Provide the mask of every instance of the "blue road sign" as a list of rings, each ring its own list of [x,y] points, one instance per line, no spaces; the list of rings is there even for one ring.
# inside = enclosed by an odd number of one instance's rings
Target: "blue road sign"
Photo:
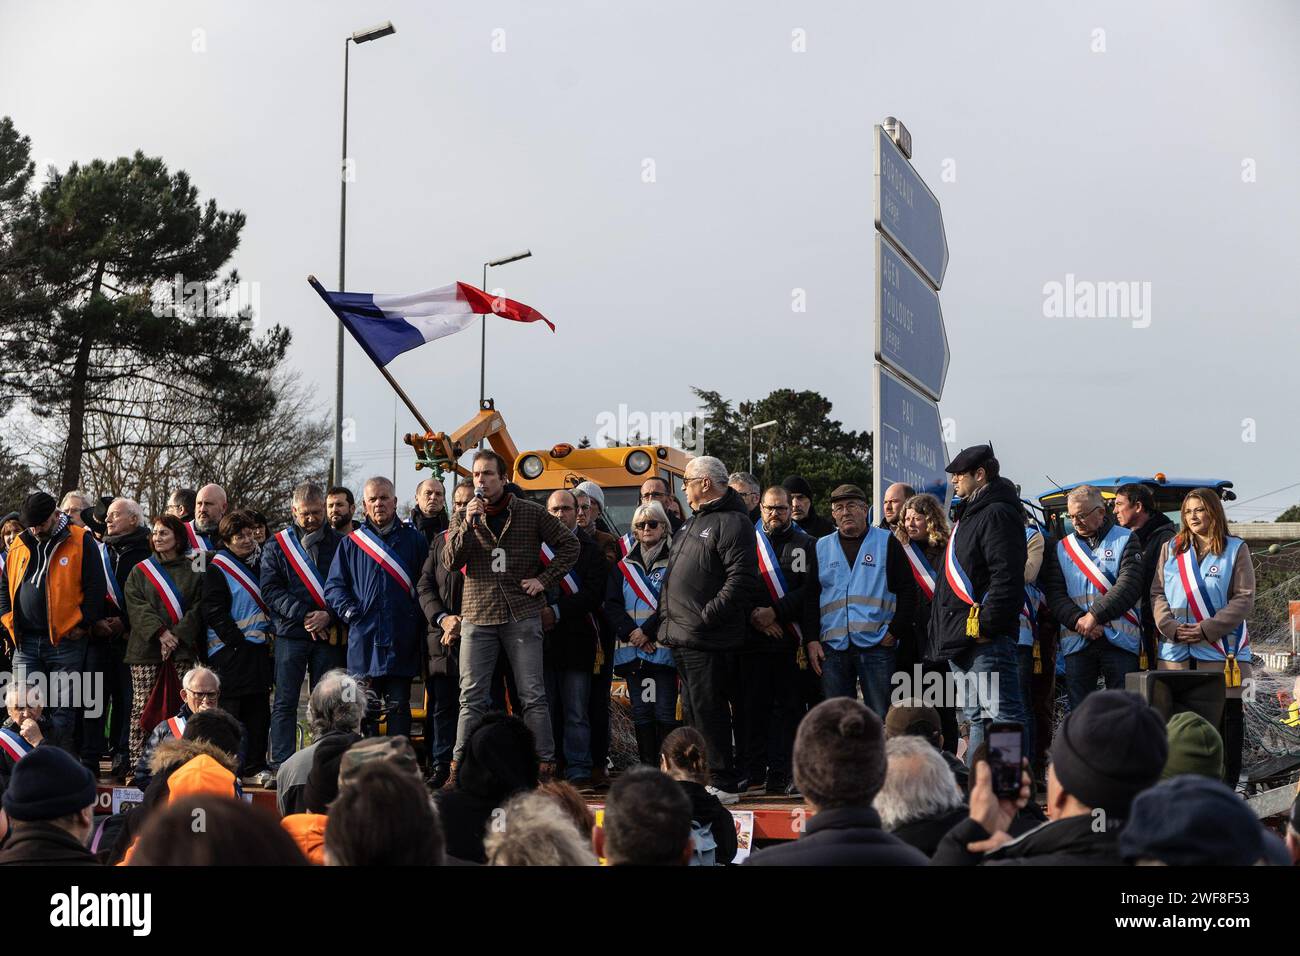
[[[944,469],[948,462],[938,405],[881,364],[874,364],[875,426],[874,441],[875,503],[883,501],[883,489],[895,482],[906,483],[918,491],[933,494],[946,505],[949,499],[947,474]]]
[[[936,289],[941,288],[949,257],[941,210],[937,199],[881,126],[875,126],[875,226],[890,238]]]
[[[941,398],[950,358],[950,353],[938,294],[893,247],[889,241],[876,235],[876,332],[875,357],[894,371],[905,377],[931,398]]]

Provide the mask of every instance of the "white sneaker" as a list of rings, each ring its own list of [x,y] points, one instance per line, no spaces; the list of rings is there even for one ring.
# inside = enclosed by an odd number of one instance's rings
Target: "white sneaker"
[[[740,800],[739,793],[723,790],[708,784],[705,791],[716,797],[723,806],[728,806],[738,804]]]

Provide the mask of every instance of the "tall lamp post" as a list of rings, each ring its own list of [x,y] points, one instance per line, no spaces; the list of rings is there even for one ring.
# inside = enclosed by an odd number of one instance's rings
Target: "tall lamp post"
[[[774,426],[778,424],[778,420],[771,420],[766,422],[751,426],[749,430],[749,473],[754,474],[754,453],[753,440],[754,432]]]
[[[497,267],[530,257],[533,255],[529,249],[508,256],[483,263],[483,281],[482,288],[485,293],[492,295],[487,288],[487,271],[489,267]],[[481,319],[481,351],[480,374],[480,409],[482,408],[485,397],[485,358],[486,324],[487,317],[486,313]],[[480,440],[480,449],[483,444]]]
[[[343,107],[342,153],[340,170],[341,184],[341,198],[338,291],[345,291],[346,196],[347,176],[347,132],[350,43],[359,44],[394,34],[396,29],[389,20],[368,29],[357,31],[345,38],[345,59]],[[338,328],[337,343],[334,451],[333,485],[341,485],[343,481],[342,436],[344,375],[344,327],[340,321]]]

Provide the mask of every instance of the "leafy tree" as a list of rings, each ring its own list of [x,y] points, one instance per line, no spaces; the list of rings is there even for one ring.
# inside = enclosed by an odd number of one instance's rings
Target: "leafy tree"
[[[1278,516],[1275,520],[1277,522],[1300,522],[1300,504],[1296,504],[1287,509]]]
[[[164,411],[176,440],[189,444],[236,439],[241,427],[266,419],[276,402],[270,376],[288,348],[289,332],[277,325],[256,336],[251,311],[235,299],[241,289],[237,273],[219,274],[237,247],[244,214],[218,210],[214,200],[201,204],[186,172],[170,173],[163,161],[137,151],[133,157],[72,166],[51,178],[15,215],[3,260],[0,288],[29,286],[36,296],[0,312],[0,346],[7,359],[0,373],[0,395],[28,401],[34,413],[62,423],[64,439],[58,482],[63,492],[80,485],[84,456],[109,450],[91,440],[86,427],[89,414],[145,421],[160,413],[151,394],[143,399],[127,384],[144,382],[190,399]],[[15,168],[26,145],[0,130],[0,171]]]
[[[24,498],[39,487],[38,475],[30,465],[19,458],[12,447],[0,440],[0,516],[19,508]]]

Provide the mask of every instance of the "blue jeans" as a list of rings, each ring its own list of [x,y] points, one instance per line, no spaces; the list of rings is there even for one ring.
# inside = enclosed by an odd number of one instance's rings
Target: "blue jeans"
[[[678,694],[676,668],[638,659],[630,664],[620,665],[621,676],[626,680],[634,726],[675,725],[677,721],[676,713]]]
[[[310,675],[310,687],[314,688],[320,679],[328,670],[346,666],[346,648],[340,644],[332,646],[327,642],[287,638],[280,638],[274,644],[274,672],[275,692],[270,725],[272,767],[277,768],[295,752],[297,716],[301,687],[305,676]]]
[[[460,677],[460,713],[454,757],[459,762],[468,739],[488,709],[498,656],[504,651],[519,694],[515,702],[516,712],[522,708],[522,718],[534,735],[539,759],[543,763],[553,763],[555,750],[547,702],[543,662],[543,638],[540,615],[523,620],[494,625],[478,625],[462,620],[459,663]]]
[[[986,724],[994,720],[1018,722],[1027,727],[1031,718],[1020,691],[1019,668],[1016,646],[1013,639],[995,639],[975,644],[956,659],[949,661],[950,671],[959,682],[958,697],[963,717],[970,725],[966,762],[971,766],[976,748],[986,739]],[[965,667],[957,660],[969,657],[969,662]]]
[[[1122,650],[1103,637],[1087,642],[1082,649],[1065,657],[1066,683],[1072,710],[1077,707],[1088,694],[1097,689],[1098,678],[1103,676],[1106,689],[1124,689],[1126,674],[1139,670],[1139,658],[1137,654]]]
[[[74,705],[84,703],[78,698],[87,654],[88,640],[63,639],[56,647],[46,636],[25,635],[20,638],[13,656],[14,677],[16,681],[43,679],[46,706],[53,732],[51,742],[76,756],[80,750],[76,737],[77,716],[80,708]],[[73,695],[68,695],[72,681],[52,679],[59,674],[75,675],[77,687]],[[100,692],[99,706],[106,706]]]
[[[592,674],[591,670],[575,670],[546,667],[545,674],[547,699],[552,713],[552,724],[555,735],[561,741],[565,764],[565,779],[570,780],[590,779],[592,773],[591,730],[588,711]]]
[[[1033,645],[1017,645],[1019,684],[1020,695],[1026,712],[1029,716],[1025,723],[1024,743],[1025,747],[1025,755],[1029,757],[1032,767],[1035,757],[1035,739],[1032,701]]]
[[[891,678],[894,671],[896,648],[877,645],[867,648],[852,646],[845,650],[837,651],[823,644],[825,655],[822,664],[822,685],[826,699],[841,696],[856,698],[859,682],[865,704],[883,720],[889,706]]]

